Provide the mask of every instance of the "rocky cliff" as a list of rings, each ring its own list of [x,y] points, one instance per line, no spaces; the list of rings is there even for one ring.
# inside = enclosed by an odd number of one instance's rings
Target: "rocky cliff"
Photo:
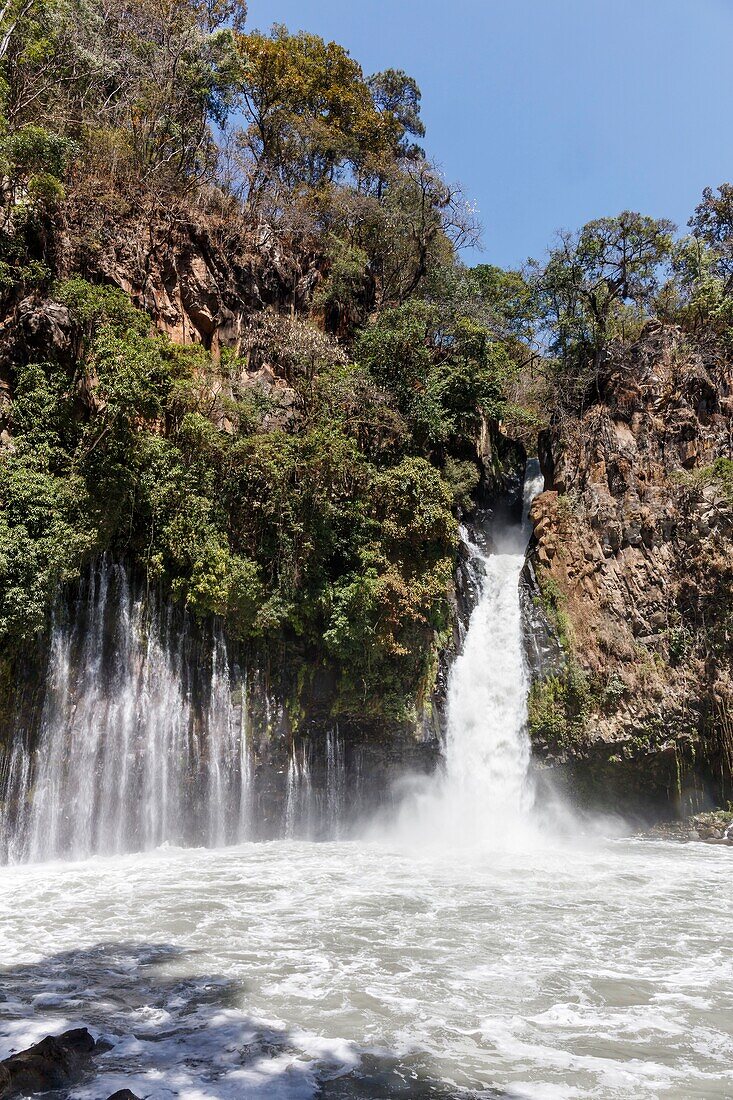
[[[528,646],[535,679],[530,701],[530,722],[536,756],[565,776],[577,798],[627,811],[668,815],[670,804],[681,813],[724,802],[732,795],[733,736],[733,368],[724,354],[692,349],[679,331],[653,322],[630,351],[610,357],[599,383],[597,397],[579,417],[559,417],[540,441],[547,488],[533,507],[534,539],[524,580]]]
[[[198,216],[182,203],[164,212],[157,204],[149,211],[123,211],[104,203],[79,201],[67,210],[65,222],[58,230],[59,275],[80,275],[93,282],[113,284],[128,294],[135,305],[153,317],[157,328],[179,344],[200,343],[216,355],[225,347],[238,354],[245,348],[245,337],[252,314],[267,307],[306,312],[315,288],[322,277],[323,259],[301,242],[279,240],[269,227],[247,224],[238,211],[208,211]]]

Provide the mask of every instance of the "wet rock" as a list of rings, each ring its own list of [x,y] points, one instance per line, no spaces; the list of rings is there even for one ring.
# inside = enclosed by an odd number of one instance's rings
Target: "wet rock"
[[[659,822],[638,835],[645,838],[695,842],[727,846],[733,846],[733,816],[730,812],[717,810],[695,815],[681,820]]]
[[[520,604],[523,626],[523,635],[527,662],[532,680],[544,679],[561,673],[565,665],[565,657],[558,637],[548,620],[543,608],[540,590],[532,560],[528,557],[520,578]]]
[[[460,542],[456,569],[455,586],[455,607],[457,623],[460,636],[455,639],[456,646],[460,645],[461,638],[467,628],[471,615],[479,600],[481,579],[477,572],[473,561],[465,543]]]
[[[117,1091],[108,1098],[108,1100],[141,1100],[133,1093],[127,1089],[123,1089]]]
[[[81,1079],[88,1067],[91,1056],[95,1053],[97,1046],[94,1039],[85,1027],[68,1031],[59,1036],[49,1036],[27,1049],[12,1055],[0,1063],[0,1100],[69,1087]]]
[[[478,444],[478,454],[483,473],[478,495],[480,504],[493,512],[495,516],[509,522],[517,522],[521,520],[523,508],[523,494],[527,455],[522,443],[504,436],[495,423],[486,421],[483,425]]]
[[[733,842],[733,816],[729,813],[721,811],[715,811],[708,813],[695,815],[691,820],[691,827],[697,839],[710,843],[726,843]]]

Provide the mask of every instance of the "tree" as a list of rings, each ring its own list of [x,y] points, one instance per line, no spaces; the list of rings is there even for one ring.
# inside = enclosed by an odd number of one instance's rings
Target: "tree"
[[[688,223],[695,237],[707,243],[715,255],[717,272],[725,281],[727,291],[733,290],[733,185],[724,182],[717,189],[717,195],[710,187],[704,188],[702,201],[696,208],[693,216]]]
[[[411,429],[416,443],[419,447],[440,448],[452,438],[458,440],[473,439],[483,417],[499,419],[502,412],[504,385],[512,369],[506,347],[495,339],[492,332],[462,309],[454,309],[451,303],[430,302],[414,299],[398,307],[386,310],[360,335],[355,348],[356,358],[392,397]]]
[[[655,219],[632,212],[624,212],[616,217],[598,219],[587,224],[576,234],[562,233],[544,268],[534,267],[533,283],[549,349],[561,361],[564,380],[570,382],[576,399],[584,394],[590,380],[597,379],[609,342],[616,337],[623,338],[638,331],[639,322],[649,315],[662,276],[662,266],[672,253],[674,225],[666,219]]]
[[[308,33],[290,34],[284,26],[275,26],[269,36],[256,32],[236,37],[241,63],[241,90],[247,127],[239,135],[248,194],[254,199],[275,182],[292,191],[301,185],[312,188],[343,178],[345,173],[357,173],[368,158],[388,158],[405,131],[397,116],[388,108],[378,109],[362,70],[343,47]]]
[[[378,111],[384,112],[396,119],[402,128],[402,134],[396,148],[398,155],[416,157],[423,154],[416,145],[407,142],[407,135],[420,138],[425,137],[425,127],[420,116],[421,92],[415,80],[401,70],[388,69],[369,78],[367,83]]]

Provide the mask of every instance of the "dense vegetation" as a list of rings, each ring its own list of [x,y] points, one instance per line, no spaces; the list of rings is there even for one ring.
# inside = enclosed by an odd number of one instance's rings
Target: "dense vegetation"
[[[224,616],[232,637],[307,660],[331,660],[341,671],[341,704],[369,703],[399,712],[418,692],[433,659],[435,634],[447,629],[458,510],[470,506],[480,475],[474,440],[485,418],[502,417],[528,326],[522,278],[490,268],[462,269],[455,250],[477,233],[470,210],[414,143],[423,137],[419,90],[410,77],[393,70],[367,78],[343,48],[307,34],[246,32],[242,5],[83,0],[10,0],[2,49],[0,298],[7,317],[22,299],[62,305],[60,345],[8,362],[0,517],[0,638],[16,647],[42,631],[59,584],[76,578],[87,560],[105,549],[129,559],[197,616]],[[195,219],[231,249],[251,250],[253,241],[277,239],[286,255],[315,257],[316,282],[304,309],[254,313],[241,346],[224,350],[171,344],[119,288],[88,281],[64,263],[63,251],[94,247],[95,223],[123,233],[131,211],[144,208],[149,219]],[[272,393],[252,381],[262,364],[274,370],[284,387]]]
[[[478,239],[471,208],[425,156],[418,86],[397,69],[367,77],[343,48],[308,34],[248,32],[242,0],[6,0],[0,33],[0,313],[13,319],[22,300],[64,306],[63,338],[42,357],[11,349],[2,362],[0,478],[0,643],[18,646],[42,631],[59,584],[76,578],[90,557],[106,549],[133,562],[198,616],[225,616],[229,632],[246,643],[335,663],[346,705],[360,701],[400,711],[430,672],[436,637],[449,626],[448,594],[456,544],[456,514],[472,507],[481,473],[475,444],[484,424],[503,420],[520,433],[594,399],[610,347],[637,335],[650,316],[684,326],[693,339],[729,333],[733,192],[706,193],[689,238],[677,243],[670,224],[631,214],[593,223],[561,240],[545,265],[521,273],[461,266],[459,248]],[[120,288],[85,279],[73,259],[100,248],[100,233],[120,233],[141,211],[149,222],[203,224],[214,244],[234,255],[273,249],[315,274],[304,302],[273,300],[270,310],[250,313],[245,339],[232,349],[170,343]],[[284,389],[268,392],[253,380],[263,363],[274,369]]]

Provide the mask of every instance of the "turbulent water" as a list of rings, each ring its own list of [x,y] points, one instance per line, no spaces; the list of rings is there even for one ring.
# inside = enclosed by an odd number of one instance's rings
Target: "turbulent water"
[[[0,1055],[67,1026],[88,1024],[116,1044],[96,1062],[101,1076],[69,1095],[100,1100],[123,1086],[150,1100],[222,1098],[299,1098],[486,1097],[720,1100],[733,1096],[733,960],[727,939],[731,883],[728,849],[625,841],[570,847],[548,842],[513,854],[484,849],[422,849],[363,843],[311,844],[283,841],[217,850],[173,850],[75,863],[0,868]]]
[[[491,533],[492,553],[467,537],[478,600],[449,679],[445,768],[398,791],[399,813],[377,821],[358,839],[306,844],[307,834],[338,836],[350,808],[343,743],[335,729],[326,742],[318,790],[307,747],[296,746],[283,779],[282,840],[245,843],[254,809],[246,695],[234,696],[224,643],[211,638],[202,671],[169,621],[151,616],[124,577],[105,565],[70,623],[57,626],[39,750],[32,756],[21,737],[0,781],[17,796],[4,832],[12,863],[0,868],[0,1057],[51,1032],[87,1025],[113,1045],[95,1061],[98,1074],[65,1095],[81,1100],[101,1100],[123,1086],[150,1100],[439,1098],[724,1100],[733,1096],[733,959],[725,937],[732,895],[728,849],[603,838],[571,819],[572,839],[552,832],[532,790],[525,723],[527,686],[517,589],[527,525]],[[72,862],[32,862],[92,852],[102,854]],[[540,484],[529,478],[527,503]]]

